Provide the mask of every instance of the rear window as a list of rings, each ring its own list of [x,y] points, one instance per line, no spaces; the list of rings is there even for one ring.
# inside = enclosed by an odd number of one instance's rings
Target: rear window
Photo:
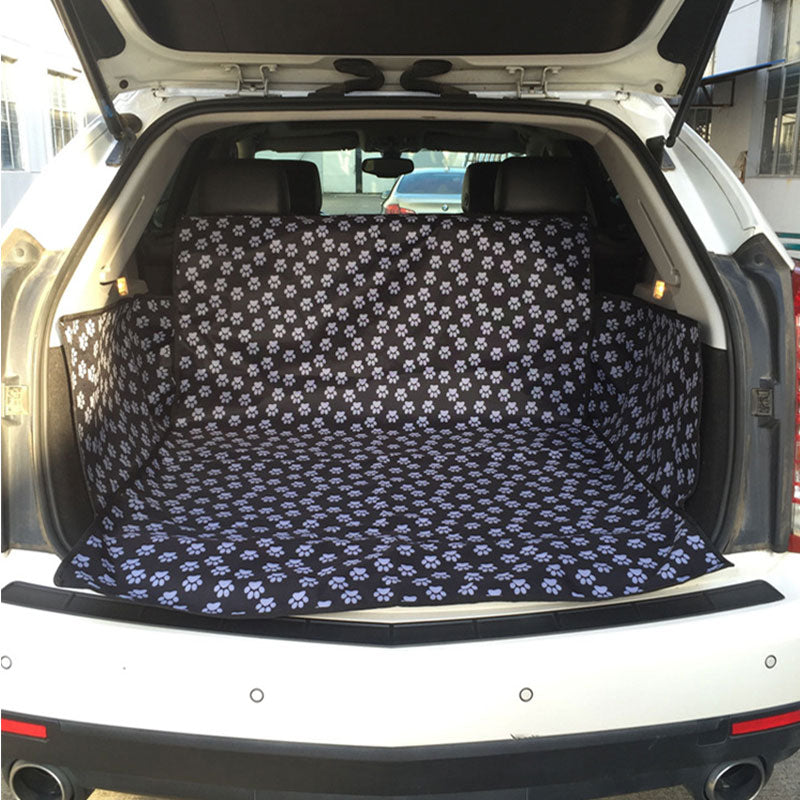
[[[254,158],[277,160],[300,160],[314,163],[319,171],[322,193],[322,214],[378,214],[396,182],[396,178],[379,178],[362,171],[361,164],[368,158],[379,157],[381,153],[352,149],[292,152],[258,149]],[[474,161],[502,161],[512,153],[489,153],[422,150],[401,154],[414,162],[415,172],[401,177],[398,192],[412,194],[458,196],[458,203],[452,206],[451,212],[460,211],[460,199],[465,168]]]
[[[397,189],[397,193],[423,194],[461,195],[464,173],[458,170],[457,172],[426,172],[412,173],[401,178]]]

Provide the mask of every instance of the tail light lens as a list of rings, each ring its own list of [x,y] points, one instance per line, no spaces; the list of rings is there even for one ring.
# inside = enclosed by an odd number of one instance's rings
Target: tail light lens
[[[47,739],[47,729],[45,725],[8,718],[2,717],[1,721],[2,725],[2,733],[6,733],[29,737],[39,739]]]
[[[384,207],[384,213],[389,214],[412,214],[416,213],[413,210],[403,207],[398,204],[389,204]]]
[[[732,725],[731,732],[734,736],[774,729],[800,723],[800,710],[795,710],[781,714],[735,722]]]
[[[795,399],[795,444],[793,496],[792,531],[789,546],[790,551],[800,553],[800,266],[795,266],[792,275],[792,284],[795,320],[796,352]]]

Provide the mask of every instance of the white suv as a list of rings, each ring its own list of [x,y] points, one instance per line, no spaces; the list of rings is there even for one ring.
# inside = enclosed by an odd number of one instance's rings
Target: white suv
[[[3,236],[3,772],[19,800],[80,798],[93,788],[210,798],[376,797],[585,798],[681,783],[706,800],[752,799],[779,761],[800,749],[800,544],[792,519],[795,472],[795,328],[791,261],[736,178],[664,99],[692,96],[729,5],[725,0],[525,0],[491,10],[478,1],[326,4],[306,0],[54,0],[99,100],[104,118],[68,145],[14,213]],[[362,153],[375,153],[369,171],[387,181],[411,168],[400,153],[464,171],[461,214],[343,214],[360,203]]]

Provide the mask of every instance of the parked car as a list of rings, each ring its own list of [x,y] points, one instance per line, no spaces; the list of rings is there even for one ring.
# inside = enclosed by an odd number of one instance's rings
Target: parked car
[[[55,0],[105,116],[67,145],[15,211],[3,233],[3,350],[2,769],[17,799],[80,798],[95,788],[173,796],[224,798],[347,797],[588,798],[679,784],[705,800],[755,798],[776,764],[800,749],[800,519],[797,514],[796,277],[786,252],[735,176],[665,100],[693,96],[729,3],[682,0],[519,2],[490,17],[479,3],[346,4],[335,24],[318,24],[318,2],[187,4],[183,0]],[[476,163],[465,172],[461,214],[321,215],[318,170],[286,163],[292,153],[356,164],[355,152],[412,153],[513,154],[495,166]]]
[[[462,213],[461,201],[462,187],[465,169],[461,168],[450,169],[420,168],[398,178],[384,202],[382,208],[384,214],[443,213]]]

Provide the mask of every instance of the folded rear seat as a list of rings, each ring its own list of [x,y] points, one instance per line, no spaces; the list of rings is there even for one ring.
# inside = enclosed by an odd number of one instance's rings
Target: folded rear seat
[[[498,216],[291,216],[285,173],[269,166],[231,176],[222,165],[212,165],[200,188],[206,215],[184,219],[176,234],[171,381],[175,388],[157,395],[171,399],[170,423],[141,464],[98,509],[98,518],[58,571],[57,582],[196,613],[259,617],[395,605],[471,603],[490,600],[607,599],[662,588],[726,566],[680,506],[693,489],[699,422],[699,338],[696,323],[627,298],[592,297],[584,187],[568,165],[513,158],[500,167],[495,195]],[[94,317],[62,320],[73,381],[92,372]],[[86,404],[74,403],[78,431],[88,430]],[[115,324],[128,325],[137,315],[111,309]],[[94,384],[95,393],[128,391],[107,382]],[[163,335],[152,347],[164,358]],[[104,438],[125,435],[123,425]]]

